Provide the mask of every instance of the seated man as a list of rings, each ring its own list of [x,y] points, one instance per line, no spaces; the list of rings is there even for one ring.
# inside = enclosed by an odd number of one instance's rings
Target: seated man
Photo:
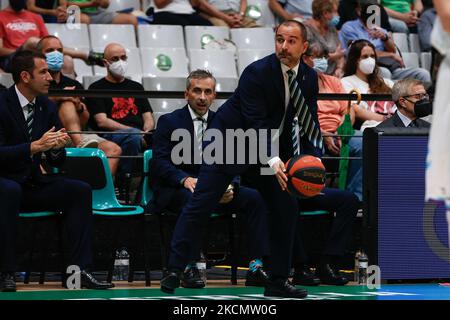
[[[275,15],[279,17],[282,21],[286,20],[290,20],[297,19],[301,21],[305,21],[311,18],[313,14],[312,11],[312,0],[269,0],[269,6]]]
[[[153,159],[150,166],[152,186],[154,193],[154,202],[150,203],[149,209],[157,214],[166,208],[178,214],[192,196],[196,185],[201,163],[202,143],[203,132],[211,121],[215,113],[209,109],[215,97],[215,88],[216,82],[211,73],[203,70],[197,70],[190,73],[187,79],[187,87],[185,91],[185,97],[188,103],[185,107],[160,117],[154,139],[153,152]],[[261,257],[268,255],[267,209],[261,196],[256,190],[240,186],[237,178],[233,180],[232,186],[223,195],[217,206],[217,212],[224,212],[237,211],[244,214],[249,235],[249,254],[252,259],[247,276],[246,285],[264,286],[267,276],[262,267]],[[189,160],[176,164],[175,157],[180,155],[174,150],[178,143],[170,138],[177,128],[189,133],[190,140],[194,142],[189,144],[189,154],[183,153],[183,158],[190,156]],[[191,263],[183,275],[181,284],[185,287],[203,287],[204,283],[199,276],[198,270],[195,265]],[[200,248],[194,248],[190,254],[192,262],[198,261],[200,254]],[[195,158],[199,161],[191,161]]]
[[[407,78],[414,78],[423,82],[428,85],[431,84],[431,76],[428,70],[421,68],[406,68],[403,59],[397,52],[396,46],[390,34],[384,29],[375,24],[376,20],[372,16],[373,14],[369,6],[380,6],[377,4],[365,4],[361,6],[358,6],[356,12],[360,15],[358,19],[346,22],[342,27],[339,34],[342,48],[347,49],[350,43],[355,40],[364,39],[369,41],[375,46],[378,59],[378,63],[383,69],[383,76],[395,80]]]
[[[74,5],[80,7],[82,13],[86,15],[88,19],[84,23],[97,24],[131,24],[135,26],[138,24],[137,17],[129,13],[120,13],[106,10],[110,4],[110,0],[67,0],[66,3],[67,7]]]
[[[189,25],[196,25],[211,26],[212,24],[205,18],[199,15],[194,8],[199,6],[201,1],[206,1],[204,0],[179,0],[175,1],[157,0],[151,0],[151,6],[146,11],[147,16],[153,16],[153,24],[174,25],[188,26]]]
[[[245,0],[223,1],[221,0],[201,0],[199,8],[202,12],[200,15],[206,18],[215,26],[223,26],[233,28],[240,28],[259,27],[255,20],[245,15],[247,6],[247,1]]]
[[[419,20],[419,15],[423,12],[423,7],[422,0],[381,0],[380,4],[384,7],[389,16],[389,21],[393,32],[405,33],[409,33],[411,31],[415,32],[417,29],[417,23]]]
[[[63,47],[60,40],[57,37],[49,35],[41,39],[37,45],[37,50],[46,56],[46,60],[49,68],[49,72],[53,79],[50,86],[51,89],[64,89],[68,90],[75,89],[84,89],[82,85],[77,81],[64,76],[61,72],[63,65]],[[52,97],[51,100],[58,105],[58,113],[60,121],[67,131],[76,132],[80,132],[89,119],[89,113],[85,105],[83,98],[73,97]],[[108,159],[112,174],[114,177],[117,170],[119,159],[115,157],[121,156],[121,150],[119,146],[113,142],[107,140],[95,134],[69,134],[72,141],[72,146],[77,147],[98,148],[104,151],[108,157],[114,157]]]
[[[27,0],[27,9],[30,11],[41,15],[43,19],[46,23],[62,23],[66,22],[68,17],[67,6],[67,0]],[[86,14],[82,13],[80,15],[80,23],[89,23],[90,19]],[[55,2],[58,2],[56,7]]]
[[[67,156],[64,147],[70,139],[64,128],[60,129],[55,105],[46,98],[39,96],[47,94],[51,79],[45,57],[41,54],[29,51],[21,51],[14,56],[12,63],[14,85],[0,95],[0,261],[0,291],[16,291],[14,272],[16,268],[15,257],[15,249],[19,212],[50,211],[61,212],[67,241],[66,246],[68,255],[66,259],[66,265],[77,265],[81,270],[81,286],[93,289],[104,289],[113,287],[112,283],[99,283],[88,271],[92,264],[92,192],[90,186],[84,182],[60,177],[44,175],[40,169],[43,153],[50,165],[60,167]]]
[[[432,108],[428,95],[422,82],[414,79],[404,79],[395,83],[392,90],[392,98],[395,102],[397,107],[397,111],[392,117],[380,123],[377,127],[382,128],[393,127],[406,128],[404,127],[423,128],[430,128],[430,123],[419,118],[427,116],[431,114]]]
[[[154,128],[154,122],[150,105],[147,99],[128,97],[112,97],[110,98],[91,98],[87,99],[87,105],[91,115],[90,126],[95,130],[112,132],[102,137],[117,144],[121,147],[123,156],[137,156],[146,146],[142,133],[150,131]],[[144,91],[142,84],[126,78],[125,77],[127,66],[127,56],[124,47],[119,44],[111,43],[106,46],[104,52],[104,64],[107,69],[107,75],[103,78],[91,84],[89,89],[96,90],[109,90],[113,91],[134,90]],[[121,159],[119,163],[118,175],[122,176],[127,173],[131,173],[133,168],[133,159]]]

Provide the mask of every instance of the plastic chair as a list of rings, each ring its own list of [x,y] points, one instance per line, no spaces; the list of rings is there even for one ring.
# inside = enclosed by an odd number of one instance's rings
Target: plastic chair
[[[114,12],[130,8],[133,8],[133,10],[140,10],[141,5],[140,4],[140,0],[111,0],[109,4],[107,11],[110,11]]]
[[[92,76],[93,74],[93,70],[92,66],[88,66],[85,62],[80,59],[73,59],[75,74],[76,72],[76,80],[80,82],[81,83],[82,82],[84,77],[87,76]],[[77,48],[77,50],[87,52],[89,51],[89,47],[84,47],[86,48]]]
[[[260,13],[260,14],[259,18],[255,19],[258,24],[264,27],[274,27],[276,24],[275,17],[268,5],[268,0],[247,0],[247,10],[246,15],[251,17],[253,15],[249,14],[249,11],[252,10],[252,6],[256,7]]]
[[[54,35],[60,39],[64,47],[76,49],[84,49],[88,50],[90,46],[88,28],[86,24],[79,24],[80,28],[74,28],[74,25],[70,25],[70,29],[67,24],[53,23],[47,23],[45,24],[50,35]]]
[[[209,26],[186,26],[185,28],[186,42],[186,46],[187,50],[194,49],[203,49],[203,46],[212,40],[222,40],[230,38],[229,27]]]
[[[176,78],[186,78],[188,75],[188,61],[185,50],[184,48],[155,48],[151,49],[147,48],[140,48],[141,55],[142,67],[142,73],[144,77],[153,77]]]
[[[410,51],[419,54],[421,53],[421,48],[418,34],[411,33],[410,35],[409,33],[409,43]]]
[[[138,35],[138,42],[140,48],[185,48],[183,30],[182,26],[170,25],[144,25],[140,24],[137,29]]]
[[[128,63],[128,67],[127,71],[126,76],[137,82],[141,83],[142,79],[142,67],[140,54],[138,48],[126,48],[126,53],[128,57],[127,61]],[[107,72],[106,67],[94,66],[94,76],[106,76]],[[94,51],[102,51],[102,49],[98,48],[94,48]]]
[[[143,208],[139,206],[121,205],[116,198],[114,184],[106,155],[102,150],[87,148],[66,148],[67,157],[62,169],[62,171],[67,177],[84,181],[90,184],[92,188],[92,206],[94,215],[106,219],[116,224],[109,242],[111,245],[109,249],[112,254],[108,272],[108,281],[112,281],[112,274],[114,265],[115,251],[119,246],[119,239],[126,220],[133,219],[139,223],[140,230],[140,234],[130,231],[135,237],[134,248],[130,248],[130,257],[136,256],[140,253],[144,256],[144,264],[146,285],[150,286],[150,271],[148,265],[148,251],[145,240],[146,238],[144,214]],[[133,282],[133,264],[130,264],[129,282]]]
[[[101,24],[89,24],[89,31],[91,43],[91,47],[102,48],[102,52],[106,45],[113,42],[121,44],[124,48],[135,48],[137,47],[135,31],[134,26],[130,25],[123,25]]]
[[[404,33],[393,33],[393,38],[394,42],[403,55],[404,52],[410,52],[408,42],[408,38],[406,34]]]
[[[431,52],[422,52],[420,55],[420,57],[421,67],[431,72],[432,62],[432,56]]]
[[[249,64],[262,58],[275,52],[273,51],[275,50],[265,49],[255,50],[251,50],[245,49],[247,50],[239,50],[238,53],[238,67],[239,75],[241,75],[244,70]]]
[[[405,64],[406,69],[407,68],[418,68],[419,66],[419,59],[417,53],[413,52],[405,52],[401,54]]]
[[[275,36],[274,32],[272,28],[238,28],[234,29],[231,29],[231,39],[237,46],[238,50],[245,49],[268,49],[274,51],[275,47]]]
[[[14,84],[13,77],[12,79],[12,74],[8,73],[3,73],[1,74],[0,75],[0,84],[8,88]]]

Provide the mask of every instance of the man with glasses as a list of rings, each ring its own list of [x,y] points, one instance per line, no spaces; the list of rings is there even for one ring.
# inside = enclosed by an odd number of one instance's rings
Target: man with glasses
[[[398,109],[394,115],[377,126],[381,128],[392,127],[398,127],[403,128],[407,127],[420,128],[430,128],[430,123],[419,118],[431,114],[431,103],[428,95],[422,82],[417,80],[408,78],[396,82],[392,89],[392,100],[395,102]]]
[[[102,134],[103,138],[117,143],[122,148],[122,155],[127,156],[134,156],[140,153],[143,149],[147,147],[143,134],[137,134],[151,131],[154,127],[154,122],[151,107],[147,99],[143,98],[125,97],[93,98],[87,99],[87,105],[91,116],[90,125],[94,130],[103,131],[109,131],[112,133]],[[125,48],[121,45],[116,43],[109,43],[104,50],[104,64],[107,70],[107,75],[89,86],[89,90],[108,90],[115,92],[134,90],[143,91],[144,89],[141,84],[132,80],[125,78],[128,62]],[[118,175],[119,179],[128,173],[132,172],[133,159],[121,159],[119,163]]]

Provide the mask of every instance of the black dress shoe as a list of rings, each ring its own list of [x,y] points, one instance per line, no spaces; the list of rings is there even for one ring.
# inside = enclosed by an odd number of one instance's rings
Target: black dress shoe
[[[269,279],[267,282],[264,293],[264,296],[270,296],[288,298],[297,298],[301,299],[306,297],[308,293],[305,289],[297,288],[290,283],[288,279],[281,279],[273,281]]]
[[[316,286],[320,284],[320,279],[312,272],[311,271],[309,267],[303,267],[299,269],[296,268],[295,271],[292,282],[293,285]]]
[[[96,279],[95,279],[93,275],[87,271],[84,270],[80,272],[81,278],[81,288],[94,289],[99,290],[113,288],[114,284],[106,282],[101,282]]]
[[[160,281],[161,291],[162,291],[166,293],[172,294],[174,293],[176,288],[180,287],[180,277],[178,272],[170,272]]]
[[[16,292],[16,284],[14,278],[14,274],[12,273],[1,273],[0,276],[0,292]]]
[[[246,275],[246,279],[245,286],[265,287],[263,286],[265,286],[268,280],[268,276],[264,269],[260,266],[261,267],[257,267],[255,271],[251,271],[249,270]]]
[[[191,267],[183,272],[181,275],[181,286],[185,288],[201,288],[205,287],[205,284],[203,280],[197,267]]]
[[[348,279],[341,275],[339,271],[334,269],[330,264],[326,264],[320,266],[317,271],[317,274],[323,284],[341,286],[346,284],[350,281]]]

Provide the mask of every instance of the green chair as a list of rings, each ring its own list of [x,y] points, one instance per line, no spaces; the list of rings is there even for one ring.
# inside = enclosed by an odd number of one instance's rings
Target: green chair
[[[141,253],[144,257],[145,280],[147,286],[150,286],[150,270],[148,266],[148,251],[145,240],[146,238],[144,215],[144,211],[141,206],[121,205],[116,198],[114,184],[107,157],[102,150],[90,148],[67,148],[67,157],[62,170],[66,177],[83,181],[91,185],[92,189],[92,202],[93,214],[98,217],[111,222],[114,226],[110,241],[111,261],[109,265],[108,276],[108,281],[112,281],[112,275],[114,266],[115,252],[120,243],[119,240],[125,222],[131,220],[137,221],[141,230],[137,233],[130,229],[130,234],[134,235],[135,241],[133,251],[129,250],[131,258]],[[128,279],[129,283],[133,281],[134,274],[132,258],[130,261],[130,271]]]

